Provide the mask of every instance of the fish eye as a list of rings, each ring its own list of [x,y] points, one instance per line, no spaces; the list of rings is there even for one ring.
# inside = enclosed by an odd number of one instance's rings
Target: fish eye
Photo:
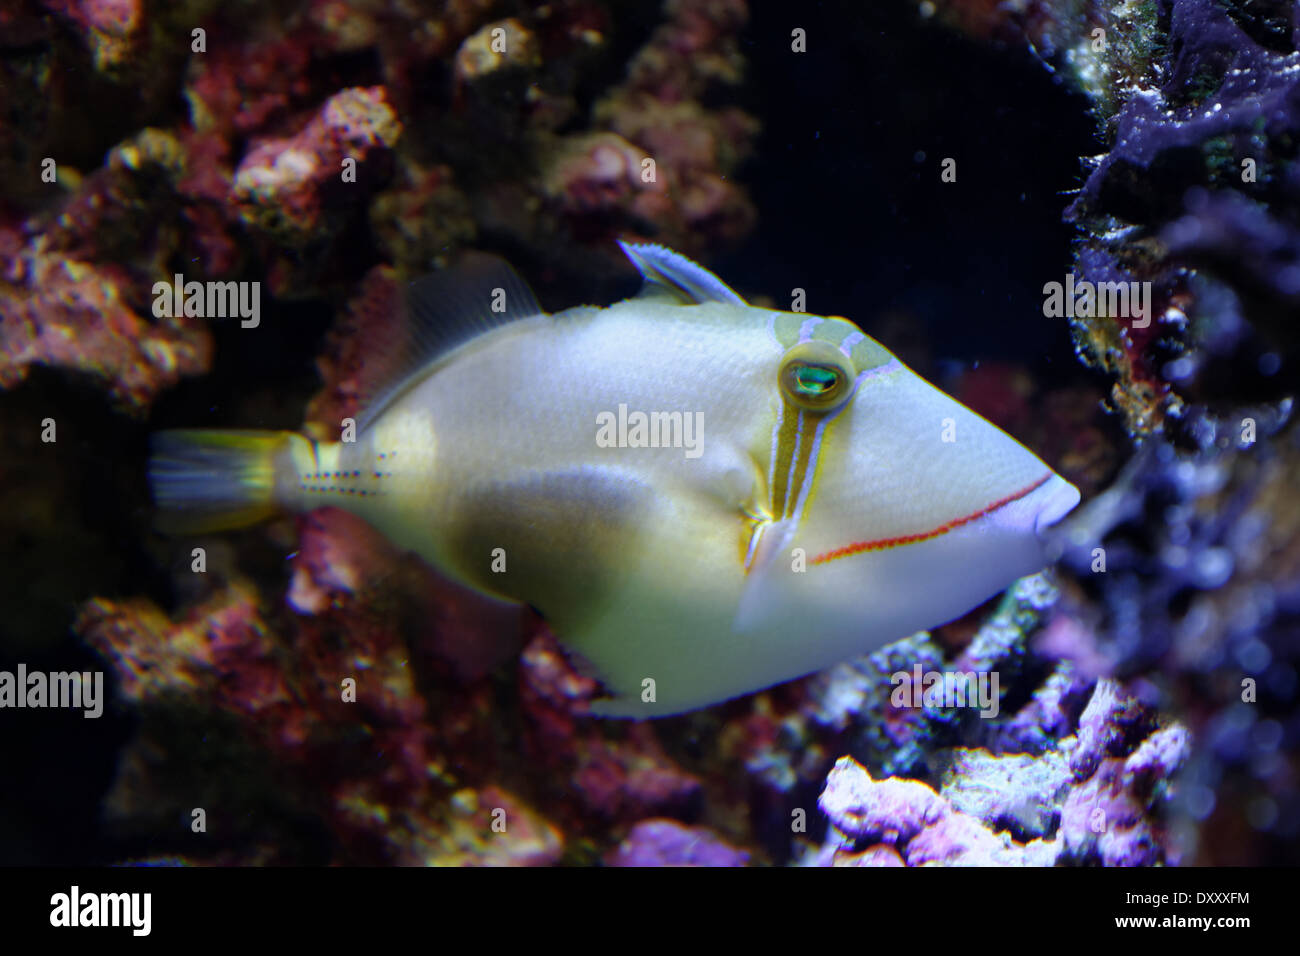
[[[782,391],[792,403],[807,410],[821,412],[830,411],[842,405],[851,395],[855,374],[850,360],[837,348],[828,342],[815,340],[798,344],[788,351],[780,366],[779,379]]]

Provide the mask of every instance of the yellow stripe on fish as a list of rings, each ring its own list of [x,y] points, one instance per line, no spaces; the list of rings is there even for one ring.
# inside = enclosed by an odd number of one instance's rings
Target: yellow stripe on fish
[[[847,319],[752,308],[712,273],[661,246],[622,245],[646,281],[640,295],[605,308],[582,307],[547,316],[508,265],[482,257],[410,284],[407,300],[415,334],[409,366],[365,408],[354,442],[318,444],[288,433],[160,432],[150,476],[163,517],[171,527],[210,530],[328,503],[358,513],[391,539],[473,589],[538,608],[576,662],[604,685],[597,713],[640,718],[673,714],[795,678],[961,614],[1045,562],[1042,533],[1078,503],[1078,492],[1023,446],[916,375]]]

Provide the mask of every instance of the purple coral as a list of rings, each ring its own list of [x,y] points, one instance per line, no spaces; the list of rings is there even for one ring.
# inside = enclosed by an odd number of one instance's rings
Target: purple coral
[[[1074,735],[1039,756],[957,749],[940,792],[921,781],[892,778],[877,780],[851,757],[842,757],[829,774],[818,805],[831,823],[831,834],[817,861],[829,865],[857,865],[865,849],[893,847],[909,865],[1050,865],[1054,863],[1095,860],[1111,866],[1149,865],[1178,859],[1163,824],[1169,782],[1188,757],[1190,737],[1176,724],[1153,732],[1149,712],[1110,681],[1100,681]]]
[[[819,799],[819,806],[841,832],[857,840],[905,844],[922,831],[938,822],[950,810],[932,789],[920,782],[893,778],[875,782],[863,767],[849,757],[842,757],[828,775],[825,789]]]
[[[749,853],[726,844],[717,834],[704,827],[689,827],[672,820],[652,820],[638,822],[608,858],[608,865],[620,867],[674,866],[734,867],[748,865]]]
[[[834,865],[895,865],[894,854],[905,860],[907,865],[1040,865],[1051,862],[1055,850],[1050,843],[1036,840],[1026,845],[1014,844],[1006,834],[996,834],[973,816],[958,809],[923,782],[894,779],[873,780],[866,769],[848,757],[841,758],[828,777],[819,805],[832,822],[832,836],[821,861]]]

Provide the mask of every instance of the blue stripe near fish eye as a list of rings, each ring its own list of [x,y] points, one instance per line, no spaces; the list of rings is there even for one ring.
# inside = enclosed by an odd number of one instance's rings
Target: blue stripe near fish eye
[[[862,332],[854,331],[847,334],[839,346],[841,352],[848,358],[852,358],[852,349],[859,343],[865,340],[866,337]]]
[[[814,330],[826,321],[823,317],[811,317],[803,322],[800,328],[799,339],[799,343],[805,343],[811,340]]]
[[[864,370],[855,379],[854,386],[855,390],[863,382],[870,379],[901,371],[903,367],[902,363],[896,358],[892,358],[887,362],[878,366]]]

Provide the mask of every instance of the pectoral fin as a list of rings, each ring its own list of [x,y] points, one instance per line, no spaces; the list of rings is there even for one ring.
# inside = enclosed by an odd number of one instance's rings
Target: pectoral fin
[[[792,581],[790,575],[798,573],[801,559],[790,546],[795,528],[792,519],[760,523],[755,527],[744,589],[736,612],[733,628],[737,634],[745,634],[769,617],[773,610],[785,601]]]
[[[480,589],[538,608],[561,638],[566,629],[581,627],[585,617],[599,608],[629,570],[653,492],[639,479],[614,469],[592,466],[565,471],[539,472],[515,482],[498,482],[476,486],[460,499],[448,539],[458,570]]]
[[[594,704],[594,712],[622,716],[661,716],[717,699],[715,687],[726,686],[735,672],[736,638],[731,626],[744,585],[744,552],[750,520],[743,506],[763,486],[751,459],[714,448],[708,458],[680,473],[686,480],[653,485],[619,468],[590,466],[559,472],[538,473],[516,482],[484,484],[460,499],[450,541],[461,572],[483,590],[537,607],[582,671],[599,680],[611,698]],[[493,571],[493,554],[504,557],[504,567]]]

